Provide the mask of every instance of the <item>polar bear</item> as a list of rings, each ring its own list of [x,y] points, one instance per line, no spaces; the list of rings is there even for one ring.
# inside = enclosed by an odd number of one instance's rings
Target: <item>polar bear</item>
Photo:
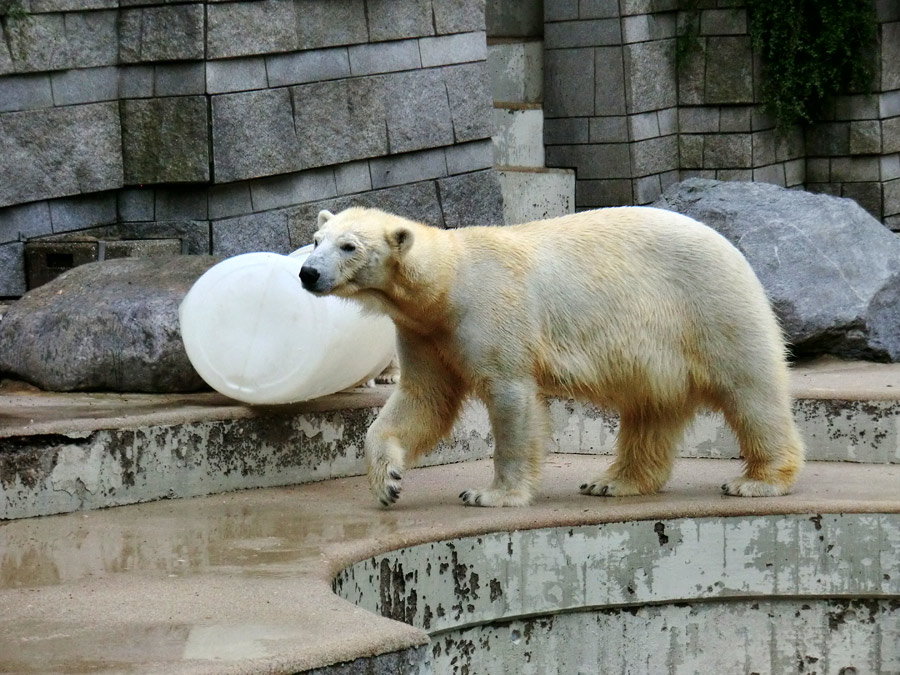
[[[609,469],[580,486],[582,494],[606,496],[644,495],[658,491],[669,477],[680,433],[701,406],[721,411],[738,437],[744,462],[744,473],[721,487],[726,494],[747,497],[785,495],[803,464],[804,450],[793,421],[782,334],[761,285],[743,256],[719,233],[683,215],[649,207],[608,208],[513,226],[441,230],[374,209],[354,207],[336,214],[320,212],[314,248],[299,273],[303,286],[313,294],[342,296],[391,317],[397,326],[400,382],[368,431],[366,441],[369,484],[378,500],[387,507],[399,498],[403,473],[450,431],[464,399],[472,394],[486,404],[495,440],[494,479],[489,487],[468,489],[459,496],[467,506],[523,506],[534,498],[549,433],[548,396],[576,397],[619,411],[621,418],[616,457]]]

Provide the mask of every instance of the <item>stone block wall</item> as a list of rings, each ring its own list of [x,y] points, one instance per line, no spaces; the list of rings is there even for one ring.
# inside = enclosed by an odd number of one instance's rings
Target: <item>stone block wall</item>
[[[900,4],[893,0],[875,0],[879,26],[878,78],[872,95],[842,96],[833,102],[829,120],[807,127],[778,128],[761,105],[762,63],[752,50],[745,0],[699,0],[689,12],[676,0],[545,0],[545,137],[547,166],[574,168],[577,173],[576,206],[580,208],[651,203],[672,182],[694,176],[731,180],[752,180],[852,197],[893,229],[900,230],[900,71]]]
[[[23,0],[0,4],[0,273],[0,297],[18,296],[25,290],[23,252],[27,239],[77,232],[101,236],[182,237],[187,252],[230,255],[253,250],[287,252],[308,242],[318,209],[360,204],[376,205],[443,227],[502,222],[502,201],[492,163],[492,106],[487,74],[484,0],[251,0],[172,3],[163,0]]]

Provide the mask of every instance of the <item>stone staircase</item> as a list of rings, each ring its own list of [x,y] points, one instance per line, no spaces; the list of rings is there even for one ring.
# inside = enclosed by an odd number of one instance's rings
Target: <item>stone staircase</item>
[[[543,138],[543,41],[530,37],[514,38],[488,38],[488,61],[494,105],[494,162],[499,175],[504,202],[504,220],[509,224],[559,216],[574,212],[575,196],[575,175],[571,169],[546,169]]]

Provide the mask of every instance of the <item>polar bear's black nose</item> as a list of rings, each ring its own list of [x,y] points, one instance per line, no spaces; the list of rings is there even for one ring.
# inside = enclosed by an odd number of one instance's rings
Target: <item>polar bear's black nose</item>
[[[309,290],[313,290],[320,276],[318,270],[309,266],[305,265],[301,267],[299,275],[303,287]]]

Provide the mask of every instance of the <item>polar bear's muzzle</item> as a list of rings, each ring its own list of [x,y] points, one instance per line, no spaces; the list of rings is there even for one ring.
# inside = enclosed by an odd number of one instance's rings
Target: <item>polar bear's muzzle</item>
[[[304,264],[301,268],[299,275],[302,285],[306,290],[315,293],[325,292],[317,287],[320,280],[320,274],[318,270],[310,265]]]

